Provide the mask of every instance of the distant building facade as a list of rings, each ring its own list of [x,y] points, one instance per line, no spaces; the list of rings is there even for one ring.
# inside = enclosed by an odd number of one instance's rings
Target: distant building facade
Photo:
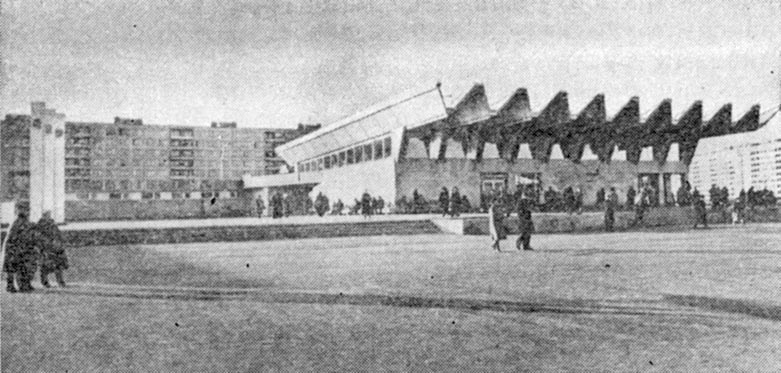
[[[758,131],[746,134],[729,135],[710,139],[703,140],[700,145],[690,167],[691,185],[702,192],[707,192],[713,184],[719,187],[727,187],[731,198],[737,197],[741,190],[747,190],[752,187],[756,190],[768,189],[777,195],[781,194],[781,115],[776,111],[769,114],[770,118],[763,120],[769,124]]]
[[[275,174],[289,166],[273,151],[275,147],[316,129],[320,126],[300,124],[297,128],[240,128],[234,123],[213,123],[209,126],[148,125],[140,119],[116,118],[113,123],[87,122],[65,122],[64,181],[65,196],[67,201],[146,200],[198,199],[217,197],[221,199],[238,198],[242,190],[241,179],[244,174],[258,175]],[[7,115],[0,125],[2,174],[0,178],[0,200],[27,201],[30,188],[30,142],[29,129],[34,123],[34,118],[28,115]]]
[[[490,108],[483,85],[477,84],[464,95],[445,95],[437,86],[391,99],[280,146],[277,150],[288,163],[297,166],[294,174],[245,177],[244,186],[260,198],[295,188],[309,188],[311,196],[321,192],[331,199],[351,203],[365,191],[386,201],[409,200],[415,192],[429,200],[436,199],[442,187],[455,187],[474,204],[498,190],[513,192],[517,185],[532,180],[539,186],[560,191],[568,187],[581,189],[586,204],[595,202],[597,191],[614,187],[622,197],[631,186],[637,191],[640,185],[650,186],[662,204],[673,204],[675,192],[688,176],[690,163],[701,138],[753,131],[763,126],[758,104],[733,121],[731,104],[724,105],[713,117],[703,118],[702,101],[696,101],[680,116],[673,118],[671,100],[664,100],[646,116],[640,114],[639,98],[634,97],[612,116],[606,113],[604,95],[598,95],[577,114],[570,111],[567,92],[560,92],[540,110],[532,110],[526,88],[517,89],[500,108]],[[444,97],[460,97],[458,101],[447,103]]]

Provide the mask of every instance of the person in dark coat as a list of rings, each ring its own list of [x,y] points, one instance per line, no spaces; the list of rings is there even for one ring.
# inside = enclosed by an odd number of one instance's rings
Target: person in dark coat
[[[604,188],[600,188],[596,193],[596,199],[595,204],[597,208],[602,207],[602,204],[605,203],[606,195],[605,190]]]
[[[605,214],[604,218],[605,222],[605,230],[608,232],[612,232],[614,228],[615,216],[614,217],[615,211],[618,207],[618,197],[615,188],[610,187],[610,192],[604,201],[605,205]]]
[[[362,195],[360,203],[361,211],[362,215],[366,218],[370,217],[372,213],[371,197],[367,190]]]
[[[385,207],[385,202],[384,200],[381,196],[377,198],[377,206],[378,206],[377,210],[377,214],[382,215]]]
[[[519,222],[519,228],[520,234],[518,239],[516,242],[516,248],[519,250],[529,251],[533,250],[530,245],[531,236],[535,229],[532,217],[531,202],[523,195],[517,203],[517,211]]]
[[[633,186],[629,186],[626,196],[626,208],[631,210],[634,206],[636,197],[636,192]]]
[[[449,211],[451,218],[460,216],[461,206],[461,196],[457,187],[453,187],[449,200]]]
[[[41,284],[46,287],[50,287],[48,277],[50,273],[54,273],[59,286],[64,287],[65,283],[63,275],[63,271],[69,269],[68,260],[63,245],[63,241],[61,233],[51,216],[50,212],[46,211],[43,215],[35,227],[37,234],[38,244],[40,252],[40,267]]]
[[[703,224],[704,228],[708,228],[707,221],[707,211],[705,201],[700,195],[694,201],[695,220],[694,227],[695,229],[699,224]]]
[[[562,196],[564,207],[567,213],[571,214],[575,211],[576,207],[576,200],[575,193],[572,187],[568,186],[563,190]]]
[[[462,198],[460,205],[460,210],[462,211],[469,212],[472,210],[471,205],[466,195],[463,195]]]
[[[342,199],[338,199],[336,203],[334,205],[332,211],[332,215],[341,215],[344,208],[344,203],[340,200]]]
[[[442,211],[442,215],[443,217],[447,215],[449,211],[448,207],[449,207],[450,196],[447,188],[446,187],[442,187],[438,200],[440,208]]]
[[[276,192],[272,197],[270,202],[272,210],[272,218],[276,219],[282,217],[283,208],[282,197],[279,192]]]
[[[325,215],[329,207],[329,203],[328,198],[323,195],[320,191],[316,197],[314,204],[314,208],[317,214],[317,215],[321,217]]]
[[[36,251],[35,234],[32,224],[28,222],[26,213],[21,212],[13,223],[6,238],[3,271],[6,272],[7,284],[6,290],[13,293],[17,291],[15,284],[18,285],[18,291],[23,292],[28,292],[34,290],[31,285],[31,281],[37,268],[38,255]]]

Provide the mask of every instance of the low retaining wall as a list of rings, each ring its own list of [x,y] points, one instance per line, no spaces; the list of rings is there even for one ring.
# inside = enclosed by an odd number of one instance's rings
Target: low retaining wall
[[[533,213],[536,233],[566,233],[604,231],[604,212],[586,212],[579,214],[555,213]],[[661,207],[647,210],[640,226],[645,227],[676,226],[689,226],[694,224],[694,212],[691,208],[673,207]],[[464,234],[473,235],[479,235],[488,234],[488,217],[475,217],[464,219]],[[615,215],[614,229],[623,230],[629,228],[636,215],[631,211],[617,211]],[[716,211],[708,213],[708,222],[714,224],[731,222],[729,214]],[[774,210],[760,215],[751,216],[759,219],[751,221],[764,222],[781,221],[778,212]],[[505,219],[505,224],[511,234],[518,234],[518,220],[514,213],[510,218]]]
[[[249,216],[254,213],[254,202],[241,198],[232,199],[217,199],[213,205],[209,199],[144,200],[102,200],[66,201],[65,215],[66,221],[133,220],[189,219],[221,217],[234,217]]]
[[[63,231],[64,239],[72,247],[100,245],[147,244],[206,242],[253,241],[288,239],[321,238],[355,236],[398,235],[431,234],[441,233],[440,229],[433,223],[429,221],[389,221],[385,222],[377,222],[289,225],[238,226],[212,227],[190,227],[186,228],[81,230],[73,230]]]

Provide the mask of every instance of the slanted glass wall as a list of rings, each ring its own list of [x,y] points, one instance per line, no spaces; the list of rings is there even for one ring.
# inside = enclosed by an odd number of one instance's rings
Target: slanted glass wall
[[[315,172],[333,168],[344,167],[349,165],[387,158],[391,156],[391,140],[390,135],[382,138],[374,140],[345,149],[340,150],[298,163],[297,168],[298,172]]]

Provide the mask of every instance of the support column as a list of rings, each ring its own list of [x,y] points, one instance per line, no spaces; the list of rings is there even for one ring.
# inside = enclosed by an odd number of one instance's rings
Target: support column
[[[30,128],[30,143],[29,166],[30,177],[29,188],[29,212],[28,216],[31,221],[37,221],[41,216],[43,212],[44,188],[44,177],[46,169],[44,158],[44,139],[41,121],[37,118],[33,118],[32,124]]]
[[[53,146],[54,150],[54,161],[53,165],[54,181],[54,200],[52,213],[52,217],[56,223],[61,224],[65,222],[65,114],[58,114],[54,128]]]

